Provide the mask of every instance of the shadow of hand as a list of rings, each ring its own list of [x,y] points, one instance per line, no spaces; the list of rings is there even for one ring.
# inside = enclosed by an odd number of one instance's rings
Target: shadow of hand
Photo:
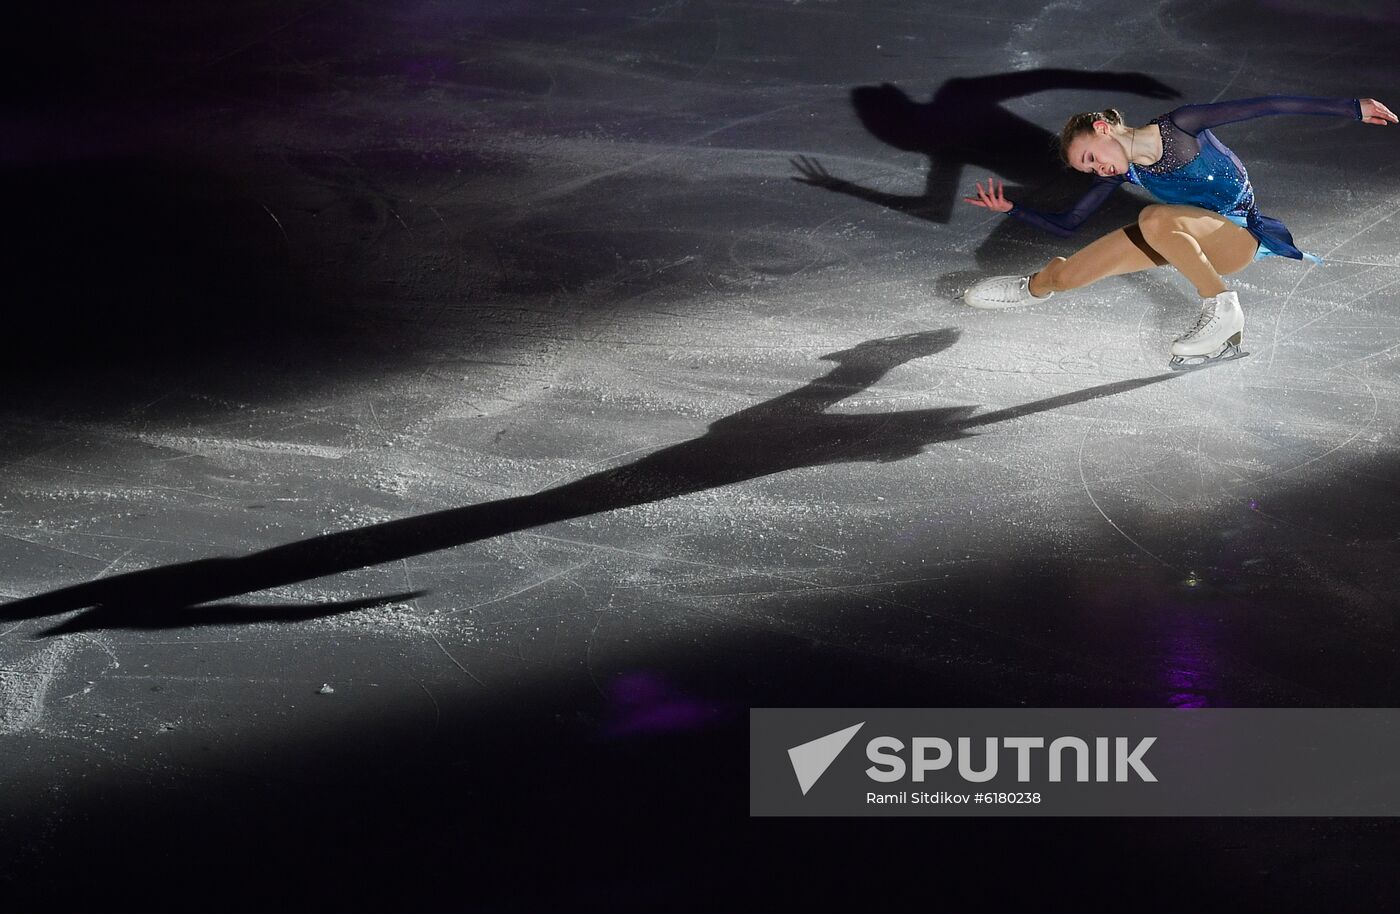
[[[901,364],[934,354],[950,347],[958,341],[961,332],[954,329],[942,329],[933,331],[923,331],[865,341],[852,347],[820,356],[820,360],[834,362],[850,368],[866,368],[887,371]]]
[[[834,177],[815,159],[800,155],[790,160],[794,168],[798,170],[799,174],[792,176],[792,180],[811,185],[831,189],[839,189],[850,186],[850,182]]]

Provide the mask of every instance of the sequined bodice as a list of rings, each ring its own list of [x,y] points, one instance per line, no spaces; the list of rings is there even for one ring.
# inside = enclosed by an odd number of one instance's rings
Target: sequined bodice
[[[1197,206],[1223,214],[1245,214],[1254,207],[1254,195],[1246,169],[1237,157],[1208,130],[1202,130],[1194,137],[1178,129],[1167,115],[1154,119],[1161,129],[1163,154],[1157,162],[1147,166],[1130,166],[1128,180],[1140,185],[1165,203]]]
[[[1158,161],[1150,165],[1136,167],[1140,171],[1156,174],[1166,173],[1180,167],[1195,157],[1200,149],[1195,138],[1181,130],[1173,123],[1169,114],[1163,114],[1147,122],[1157,126],[1161,138],[1162,156]]]

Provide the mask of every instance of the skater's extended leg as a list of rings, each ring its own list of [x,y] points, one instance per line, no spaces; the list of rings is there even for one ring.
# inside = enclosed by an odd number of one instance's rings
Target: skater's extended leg
[[[1258,242],[1246,231],[1218,214],[1195,207],[1152,205],[1143,210],[1138,223],[1110,232],[1068,258],[1056,257],[1040,271],[1028,277],[995,277],[969,289],[964,298],[976,307],[1007,307],[1024,304],[1057,292],[1081,288],[1106,277],[1142,271],[1170,264],[1189,278],[1206,299],[1226,290],[1220,276],[1237,272],[1252,262]]]
[[[1169,262],[1148,244],[1138,226],[1132,225],[1112,232],[1098,239],[1068,258],[1056,257],[1044,268],[1030,278],[1030,292],[1041,297],[1054,292],[1080,288],[1105,277],[1141,271],[1165,265]]]
[[[1228,290],[1221,277],[1237,272],[1252,262],[1259,244],[1248,231],[1216,213],[1196,207],[1172,205],[1151,205],[1141,211],[1138,223],[1145,241],[1193,284],[1202,298],[1212,298]]]

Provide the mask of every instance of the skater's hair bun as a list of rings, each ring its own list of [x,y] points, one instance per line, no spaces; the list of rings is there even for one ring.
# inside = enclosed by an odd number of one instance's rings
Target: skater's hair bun
[[[1124,126],[1125,122],[1122,113],[1112,107],[1101,111],[1085,112],[1075,115],[1068,120],[1059,135],[1059,152],[1061,159],[1065,164],[1069,164],[1068,155],[1069,146],[1075,138],[1093,132],[1093,125],[1096,121],[1103,120],[1113,126]]]

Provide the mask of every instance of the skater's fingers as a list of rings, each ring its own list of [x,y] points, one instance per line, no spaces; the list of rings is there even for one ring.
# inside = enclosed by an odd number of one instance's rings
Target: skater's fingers
[[[1375,99],[1367,98],[1360,101],[1364,123],[1381,125],[1400,122],[1394,113],[1387,106]]]

